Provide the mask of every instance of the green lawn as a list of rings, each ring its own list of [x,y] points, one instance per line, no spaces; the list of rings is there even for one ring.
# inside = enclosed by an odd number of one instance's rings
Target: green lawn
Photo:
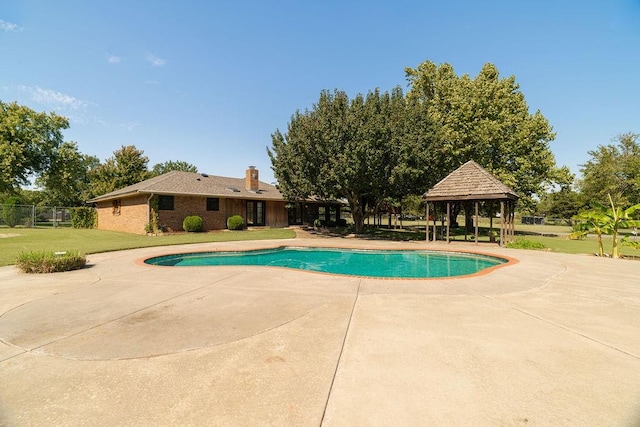
[[[23,252],[42,250],[57,251],[77,250],[86,254],[145,247],[210,242],[249,240],[284,239],[295,237],[295,231],[290,229],[278,229],[248,230],[235,232],[225,231],[206,233],[187,233],[157,236],[149,236],[99,230],[76,229],[63,227],[55,228],[11,228],[1,227],[0,232],[0,266],[14,264],[17,256]],[[542,243],[553,252],[580,254],[592,254],[597,252],[597,241],[594,235],[584,240],[568,240],[567,235],[570,231],[570,227],[554,226],[534,226],[518,225],[516,228],[517,238],[526,239]],[[401,230],[378,229],[367,227],[368,238],[395,240],[424,240],[424,231],[409,228]],[[621,251],[623,255],[640,257],[640,250],[624,247]],[[611,238],[605,235],[604,240],[605,252],[611,253]],[[458,241],[463,239],[462,235],[454,235],[462,231],[457,229],[452,235],[453,239]],[[483,227],[481,241],[488,241],[486,231]],[[471,241],[474,236],[468,236]]]
[[[597,238],[592,234],[586,240],[569,240],[568,236],[572,230],[570,226],[554,225],[534,225],[516,224],[516,238],[539,242],[545,245],[549,251],[576,254],[593,254],[598,252]],[[424,240],[424,221],[403,221],[404,229],[367,228],[367,234],[373,238],[396,240]],[[479,242],[488,242],[489,220],[481,217],[479,224]],[[623,255],[635,257],[640,257],[640,250],[626,246],[620,250]],[[450,230],[452,240],[459,241],[464,240],[464,228]],[[604,253],[611,253],[611,236],[603,236]],[[500,222],[498,218],[494,222],[494,230],[499,230]],[[626,235],[630,235],[630,230],[621,230],[620,238]],[[473,234],[469,234],[468,240],[473,241]],[[440,225],[437,226],[438,233],[440,233]],[[422,227],[419,232],[418,227]],[[461,217],[460,222],[464,221]]]
[[[187,233],[157,236],[150,236],[108,231],[66,228],[9,228],[1,227],[0,232],[0,266],[15,264],[16,257],[23,252],[42,250],[62,251],[77,250],[86,254],[144,247],[210,242],[278,239],[295,238],[295,231],[290,229],[275,229],[232,231],[225,231],[206,233]]]

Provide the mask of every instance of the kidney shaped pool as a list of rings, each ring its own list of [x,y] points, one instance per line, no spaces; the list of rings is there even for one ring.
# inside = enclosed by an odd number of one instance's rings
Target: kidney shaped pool
[[[272,249],[225,252],[205,252],[174,254],[145,259],[146,264],[161,266],[265,266],[293,268],[325,273],[378,278],[438,278],[463,276],[504,265],[509,261],[505,259],[486,255],[468,253],[436,251],[396,250],[377,250],[289,247],[281,247]]]

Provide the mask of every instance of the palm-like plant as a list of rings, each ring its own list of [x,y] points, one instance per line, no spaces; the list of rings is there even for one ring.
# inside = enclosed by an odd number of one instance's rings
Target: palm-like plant
[[[570,234],[570,238],[582,238],[591,233],[595,233],[598,239],[599,255],[603,257],[604,253],[602,239],[603,234],[612,234],[612,258],[619,258],[619,249],[618,234],[620,229],[640,226],[640,220],[636,220],[632,217],[635,212],[640,209],[640,203],[625,209],[615,206],[609,194],[610,208],[606,209],[602,207],[579,213],[575,218],[582,227]],[[625,237],[622,242],[629,244]]]
[[[631,217],[636,210],[640,210],[640,203],[623,210],[622,208],[615,206],[611,197],[609,194],[609,199],[611,208],[608,212],[609,222],[609,226],[613,235],[612,258],[619,258],[618,232],[619,228],[640,227],[640,220],[636,220]]]
[[[598,244],[598,253],[600,257],[604,256],[604,252],[602,238],[602,234],[609,234],[606,212],[602,207],[585,211],[580,213],[574,217],[578,222],[576,230],[569,235],[569,239],[583,239],[590,233],[596,233]]]

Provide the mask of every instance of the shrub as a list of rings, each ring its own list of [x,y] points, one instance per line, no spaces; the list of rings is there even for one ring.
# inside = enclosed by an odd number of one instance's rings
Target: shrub
[[[203,220],[200,216],[195,215],[191,216],[188,216],[184,219],[183,224],[183,229],[188,232],[199,232],[203,231]]]
[[[548,249],[543,243],[529,240],[525,239],[517,239],[513,242],[507,243],[508,248],[520,249],[543,250]]]
[[[346,227],[347,225],[347,220],[342,218],[340,218],[337,222],[337,226],[340,227]]]
[[[48,273],[68,271],[79,269],[86,265],[86,256],[76,251],[57,252],[49,251],[36,251],[21,253],[16,260],[16,266],[22,271],[26,273]]]
[[[70,210],[71,222],[73,228],[84,229],[91,229],[95,227],[97,221],[97,217],[95,209],[91,207],[77,207]]]
[[[243,230],[245,227],[244,219],[239,215],[235,215],[230,217],[227,219],[227,225],[228,229],[233,230]]]
[[[14,196],[9,196],[5,201],[3,205],[2,212],[2,218],[4,222],[8,227],[12,228],[21,223],[23,217],[21,207],[19,206],[21,202],[19,198]]]
[[[323,226],[324,226],[324,220],[316,219],[314,221],[314,226],[315,228],[319,228]]]

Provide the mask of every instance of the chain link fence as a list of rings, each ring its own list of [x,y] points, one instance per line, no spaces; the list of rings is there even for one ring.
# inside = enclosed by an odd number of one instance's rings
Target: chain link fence
[[[53,207],[29,205],[12,205],[0,204],[0,227],[26,227],[30,228],[35,227],[71,227],[71,208],[67,207]]]

